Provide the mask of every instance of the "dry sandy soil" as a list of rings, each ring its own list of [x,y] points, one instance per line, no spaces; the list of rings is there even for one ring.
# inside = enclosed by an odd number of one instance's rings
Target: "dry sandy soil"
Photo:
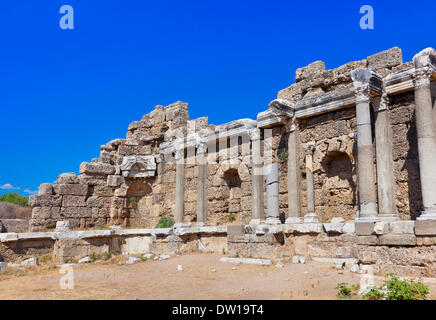
[[[59,283],[61,276],[59,269],[41,271],[37,268],[19,277],[12,275],[0,275],[0,299],[176,299],[261,299],[336,299],[336,283],[345,282],[358,285],[361,275],[334,269],[331,264],[312,261],[306,264],[284,263],[284,267],[243,265],[219,262],[220,254],[189,254],[161,261],[150,260],[132,265],[118,265],[115,260],[74,267],[74,290],[61,290]],[[432,281],[428,284],[431,291],[436,293],[436,281]],[[183,265],[183,270],[178,272],[178,265]],[[435,300],[436,296],[432,293],[431,299]]]

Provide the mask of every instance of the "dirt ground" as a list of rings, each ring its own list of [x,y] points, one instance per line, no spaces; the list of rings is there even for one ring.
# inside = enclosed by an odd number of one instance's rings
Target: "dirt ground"
[[[10,275],[0,275],[0,299],[165,299],[204,299],[208,300],[219,299],[336,299],[336,285],[341,282],[359,285],[361,275],[345,270],[335,270],[330,263],[311,262],[304,264],[285,263],[283,268],[271,266],[238,265],[230,263],[218,262],[222,255],[214,254],[191,254],[160,261],[151,260],[130,265],[118,265],[115,260],[73,267],[74,277],[74,289],[61,290],[59,282],[64,275],[60,273],[60,268],[42,271],[37,267],[27,274],[19,276]],[[430,281],[428,285],[432,293],[430,298],[435,300],[436,281]],[[178,265],[182,265],[183,271],[178,271]]]

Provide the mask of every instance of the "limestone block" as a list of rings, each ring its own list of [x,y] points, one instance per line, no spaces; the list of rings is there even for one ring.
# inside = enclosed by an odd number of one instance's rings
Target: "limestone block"
[[[227,228],[227,235],[238,235],[245,234],[244,226],[242,225],[228,225]]]
[[[376,222],[374,226],[374,230],[373,230],[376,235],[381,235],[385,234],[389,232],[389,223],[387,222]]]
[[[267,259],[263,259],[245,258],[233,258],[223,257],[218,261],[222,262],[226,262],[240,264],[240,263],[244,264],[259,265],[266,266],[270,266],[272,263],[272,261]]]
[[[28,259],[27,259],[21,262],[21,266],[27,267],[30,266],[34,266],[38,265],[38,257],[33,257]]]
[[[62,201],[62,207],[86,207],[86,196],[82,196],[64,195]]]
[[[44,183],[39,186],[39,190],[38,195],[52,195],[54,194],[53,185],[49,183]]]
[[[371,235],[359,235],[357,239],[358,244],[363,245],[375,245],[379,244],[379,239],[377,236]]]
[[[330,223],[324,223],[323,225],[325,232],[334,234],[334,233],[338,234],[342,233],[342,232],[344,225],[344,219],[339,217],[333,217]]]
[[[2,261],[1,263],[0,261],[0,272],[7,269],[7,263]]]
[[[84,184],[61,184],[57,185],[57,193],[60,195],[71,195],[82,196],[86,196],[88,192],[88,185]]]
[[[393,221],[391,222],[390,223],[390,229],[391,233],[396,234],[414,234],[414,228],[415,222],[413,221]]]
[[[92,208],[110,208],[111,204],[111,197],[105,197],[91,196],[93,197],[89,197],[86,201],[87,205],[87,207]]]
[[[403,61],[402,56],[402,52],[400,48],[395,47],[388,50],[375,54],[371,56],[367,57],[368,67],[370,69],[376,70],[386,68],[391,68],[402,64]]]
[[[425,236],[429,236],[436,235],[436,220],[418,220],[414,222],[415,235]]]
[[[63,173],[59,175],[57,180],[57,184],[75,184],[79,183],[79,180],[76,173]]]
[[[82,162],[80,166],[80,171],[79,169],[80,174],[87,174],[106,175],[110,175],[114,173],[115,171],[115,167],[109,164],[105,163],[94,163]]]
[[[151,150],[151,146],[149,145],[142,146],[136,145],[130,145],[126,144],[124,145],[120,145],[118,150],[119,154],[124,156],[139,155],[151,155],[152,151]]]
[[[292,224],[293,228],[293,230],[297,233],[304,234],[317,233],[321,233],[323,230],[323,224],[321,223],[302,223],[300,224]]]
[[[122,253],[125,254],[142,254],[149,253],[152,243],[152,237],[150,236],[141,236],[143,237],[138,237],[126,238],[125,240],[125,244],[122,245]]]
[[[353,233],[355,233],[355,223],[353,222],[348,222],[344,223],[344,225],[342,229],[342,233],[348,234]]]
[[[107,178],[107,186],[112,187],[117,187],[124,183],[124,178],[122,176],[114,175],[109,175]]]
[[[92,216],[92,212],[90,208],[82,207],[65,207],[61,208],[60,216],[62,217],[69,218],[89,218]]]
[[[52,207],[34,207],[32,210],[32,219],[47,219],[51,218],[52,214]],[[57,207],[58,210],[61,208]]]
[[[358,235],[363,235],[363,236],[372,234],[374,230],[375,222],[355,222],[355,233]]]
[[[65,221],[57,221],[56,224],[56,232],[69,232],[70,230],[70,225],[68,220],[63,220]]]
[[[321,72],[325,70],[325,63],[322,61],[315,61],[307,66],[296,70],[295,79],[296,83],[306,79],[313,77],[317,75]]]
[[[380,245],[397,245],[401,246],[406,245],[416,245],[416,239],[415,235],[411,234],[386,234],[388,235],[383,235],[379,237]]]
[[[53,195],[31,195],[29,198],[29,203],[30,207],[59,207],[61,206],[62,198],[61,196]]]

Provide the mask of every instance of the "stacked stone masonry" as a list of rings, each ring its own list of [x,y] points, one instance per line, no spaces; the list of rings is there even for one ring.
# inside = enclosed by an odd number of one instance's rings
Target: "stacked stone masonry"
[[[412,62],[403,63],[401,49],[393,48],[352,63],[327,71],[324,62],[318,61],[296,71],[295,83],[279,92],[277,98],[255,120],[243,119],[216,126],[208,123],[207,117],[189,120],[188,103],[177,102],[165,107],[157,106],[140,120],[130,124],[125,139],[115,139],[100,147],[100,157],[80,164],[79,174],[65,173],[60,175],[55,185],[45,183],[40,186],[39,193],[28,200],[32,208],[31,231],[54,229],[57,221],[68,220],[72,229],[113,225],[153,228],[162,216],[172,216],[177,223],[198,223],[202,225],[243,225],[267,222],[274,224],[289,222],[328,222],[335,217],[358,223],[403,220],[436,219],[435,169],[431,166],[436,160],[435,137],[436,55],[433,49],[426,49],[416,55]],[[307,154],[307,145],[312,145],[311,155]],[[278,169],[278,177],[268,171]]]

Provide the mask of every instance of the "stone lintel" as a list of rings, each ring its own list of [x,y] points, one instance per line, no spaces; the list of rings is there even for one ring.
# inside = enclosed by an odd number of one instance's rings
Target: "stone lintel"
[[[271,102],[270,101],[269,107],[272,112],[272,113],[281,118],[285,119],[289,119],[294,117],[295,111],[295,103],[291,102],[291,101],[283,99],[276,99]]]

